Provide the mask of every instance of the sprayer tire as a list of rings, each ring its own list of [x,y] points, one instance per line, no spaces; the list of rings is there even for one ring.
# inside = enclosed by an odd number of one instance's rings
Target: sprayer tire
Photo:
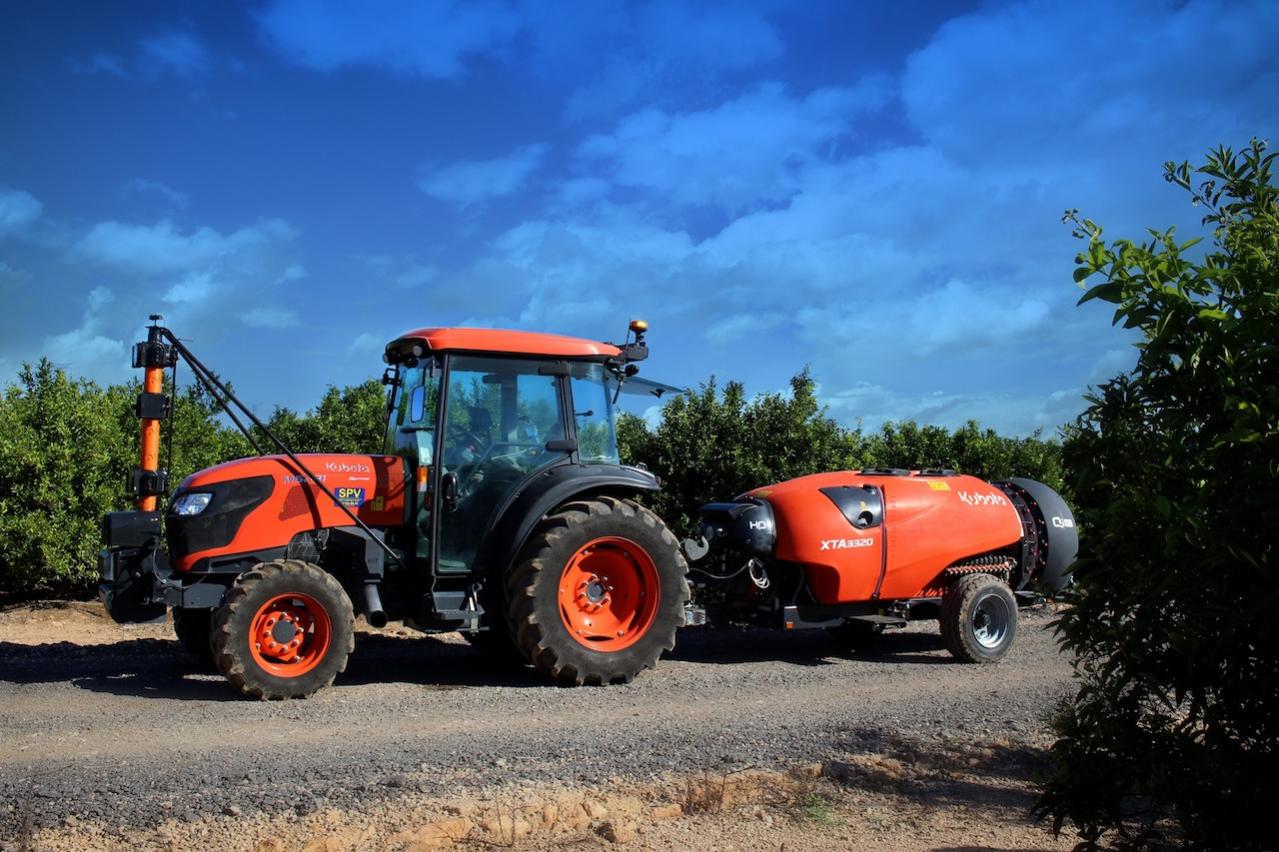
[[[263,699],[306,698],[332,683],[337,674],[345,670],[347,660],[354,647],[354,614],[351,601],[336,578],[314,565],[296,560],[278,560],[259,564],[239,577],[214,617],[213,648],[218,670],[246,696]],[[280,633],[274,626],[286,621]]]
[[[1006,582],[990,574],[969,574],[951,582],[944,592],[940,620],[941,633],[946,647],[955,658],[964,663],[994,663],[1003,658],[1012,646],[1016,633],[1018,609],[1016,600]]]
[[[631,501],[602,496],[563,505],[541,520],[505,580],[508,614],[516,644],[535,667],[562,685],[602,685],[631,682],[638,673],[655,665],[663,652],[673,650],[678,628],[684,624],[684,610],[690,596],[686,562],[672,533],[653,512]]]

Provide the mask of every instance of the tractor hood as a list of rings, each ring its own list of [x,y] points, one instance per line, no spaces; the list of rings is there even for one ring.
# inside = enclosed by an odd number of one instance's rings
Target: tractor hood
[[[323,528],[353,525],[341,506],[349,508],[367,525],[384,527],[403,525],[406,513],[405,485],[406,463],[398,456],[340,454],[303,454],[298,456],[310,473],[333,494],[329,496],[296,464],[286,456],[264,456],[235,460],[200,471],[184,479],[171,499],[166,525],[171,561],[177,570],[189,570],[202,561],[234,558],[242,554],[265,554],[287,546],[297,534]]]

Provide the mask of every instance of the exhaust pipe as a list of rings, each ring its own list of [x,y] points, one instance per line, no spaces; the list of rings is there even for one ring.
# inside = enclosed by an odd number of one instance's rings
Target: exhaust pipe
[[[366,620],[371,627],[380,629],[387,625],[388,619],[381,602],[377,584],[367,582],[364,586],[364,606]]]

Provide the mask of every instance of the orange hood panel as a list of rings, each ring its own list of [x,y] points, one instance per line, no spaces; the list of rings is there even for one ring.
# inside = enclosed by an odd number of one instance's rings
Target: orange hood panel
[[[190,570],[198,559],[266,550],[285,546],[301,531],[354,525],[336,501],[316,486],[287,456],[262,456],[227,462],[193,474],[182,482],[179,492],[198,491],[200,487],[234,480],[268,476],[274,479],[272,493],[246,516],[231,542],[224,546],[188,553],[172,563],[178,571]],[[403,526],[406,516],[405,461],[397,456],[336,454],[299,454],[299,458],[340,501],[371,527]]]

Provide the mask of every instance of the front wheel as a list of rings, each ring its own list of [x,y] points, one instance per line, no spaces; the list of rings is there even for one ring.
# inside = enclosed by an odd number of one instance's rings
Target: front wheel
[[[213,650],[218,670],[245,695],[265,699],[304,698],[331,684],[343,669],[354,646],[354,616],[351,602],[339,583],[329,574],[315,565],[295,560],[279,560],[261,564],[240,576],[214,617]]]
[[[940,623],[943,638],[949,652],[961,661],[971,663],[990,663],[998,661],[1009,651],[1015,636],[1017,625],[1017,603],[1007,583],[989,574],[970,574],[957,579],[944,591]]]
[[[541,521],[506,581],[508,612],[516,644],[537,669],[566,685],[625,683],[656,663],[663,651],[674,649],[676,631],[684,622],[684,608],[690,596],[686,563],[672,534],[654,513],[630,501],[602,497],[567,504]]]

